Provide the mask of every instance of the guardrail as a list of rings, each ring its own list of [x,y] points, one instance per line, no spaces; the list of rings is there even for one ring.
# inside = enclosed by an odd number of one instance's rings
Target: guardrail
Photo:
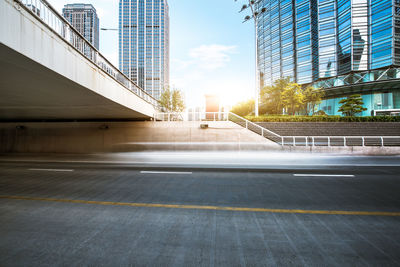
[[[279,135],[271,131],[252,122],[236,114],[229,112],[229,120],[235,123],[240,125],[245,128],[258,134],[266,138],[279,144],[283,145],[283,141],[282,136]]]
[[[72,25],[49,4],[46,0],[13,0],[32,14],[46,26],[60,37],[77,51],[81,53],[86,58],[96,65],[103,71],[127,89],[154,106],[158,107],[158,101],[149,94],[139,87],[131,80],[126,76],[117,68],[110,63],[99,51],[76,30]]]
[[[304,146],[308,147],[323,146],[329,147],[352,146],[360,146],[364,147],[371,146],[382,146],[380,147],[389,146],[400,146],[400,136],[282,136],[282,145],[293,146]]]
[[[154,116],[156,120],[165,121],[231,121],[245,128],[262,136],[283,146],[295,146],[314,147],[318,146],[333,147],[343,147],[360,146],[364,147],[371,146],[379,146],[383,147],[388,146],[400,146],[400,136],[282,136],[231,112],[187,112],[183,113],[159,113]]]
[[[227,121],[228,119],[228,112],[184,112],[180,113],[173,112],[169,113],[156,113],[154,116],[155,120],[162,121]]]

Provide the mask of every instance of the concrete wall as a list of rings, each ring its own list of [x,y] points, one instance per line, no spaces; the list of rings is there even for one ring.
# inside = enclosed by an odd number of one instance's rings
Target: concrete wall
[[[122,152],[146,150],[228,150],[267,149],[282,149],[277,145],[266,139],[231,122],[208,122],[209,129],[200,129],[200,122],[119,122],[101,123],[97,122],[77,123],[0,123],[0,153],[10,152],[33,153],[83,153],[106,152]]]
[[[400,123],[396,122],[349,122],[351,123],[343,122],[265,122],[261,123],[256,123],[259,125],[282,136],[400,136]]]

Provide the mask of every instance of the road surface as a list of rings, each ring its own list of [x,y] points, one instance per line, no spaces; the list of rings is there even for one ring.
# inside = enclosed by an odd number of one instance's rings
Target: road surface
[[[33,156],[29,155],[2,155],[0,159],[0,266],[250,266],[400,266],[400,157],[361,157],[301,154],[233,153],[135,153],[134,154]]]

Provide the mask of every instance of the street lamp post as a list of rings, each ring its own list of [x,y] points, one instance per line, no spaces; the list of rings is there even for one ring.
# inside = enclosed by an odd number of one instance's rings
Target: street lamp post
[[[256,75],[255,81],[256,85],[255,86],[255,111],[254,109],[255,116],[259,116],[259,110],[260,88],[260,79],[258,63],[258,27],[257,16],[266,11],[265,7],[261,9],[260,12],[257,11],[255,6],[258,1],[259,0],[247,0],[249,4],[244,4],[239,12],[241,12],[249,8],[251,12],[251,16],[246,16],[244,19],[243,23],[248,21],[252,18],[254,19],[255,33],[255,77]]]
[[[255,95],[256,93],[255,100],[255,116],[259,116],[259,108],[260,88],[259,74],[258,57],[258,24],[253,5],[250,5],[251,11],[253,15],[255,28],[255,73],[256,77],[255,82],[256,83],[255,88]]]
[[[100,28],[100,30],[105,31],[119,31],[119,29],[117,28]],[[119,51],[118,50],[119,49],[118,46],[119,48],[118,37],[117,39],[117,55]],[[116,64],[115,62],[114,64]]]

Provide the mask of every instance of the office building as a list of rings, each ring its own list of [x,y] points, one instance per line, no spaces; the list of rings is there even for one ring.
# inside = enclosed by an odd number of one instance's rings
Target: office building
[[[129,77],[147,92],[158,100],[163,89],[169,85],[169,9],[167,0],[120,0],[119,5],[119,67],[122,72]]]
[[[99,49],[99,20],[97,15],[96,10],[91,4],[82,4],[69,4],[65,5],[62,11],[63,15],[76,30],[81,34],[97,49]]]
[[[344,97],[351,94],[362,94],[365,105],[368,109],[361,115],[369,115],[376,110],[395,110],[400,108],[400,1],[396,0],[258,0],[256,4],[256,9],[259,13],[257,20],[258,45],[257,52],[259,65],[260,87],[270,85],[279,78],[290,77],[296,82],[302,85],[311,85],[325,90],[326,98],[320,106],[327,114],[338,115],[339,101]]]

